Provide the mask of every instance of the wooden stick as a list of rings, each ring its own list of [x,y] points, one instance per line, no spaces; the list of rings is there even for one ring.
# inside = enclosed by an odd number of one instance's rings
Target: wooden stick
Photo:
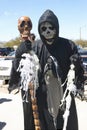
[[[34,95],[34,85],[31,83],[29,83],[29,88],[31,99],[32,107],[34,120],[35,130],[41,130],[40,122],[38,109],[37,102],[37,100],[35,96]]]

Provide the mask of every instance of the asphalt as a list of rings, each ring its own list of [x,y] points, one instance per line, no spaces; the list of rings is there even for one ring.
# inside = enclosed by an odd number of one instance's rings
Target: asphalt
[[[24,130],[24,125],[23,110],[21,96],[20,92],[15,95],[13,94],[15,93],[10,94],[8,93],[7,88],[8,85],[4,85],[6,86],[1,86],[0,89],[0,130]],[[82,101],[77,98],[75,98],[77,110],[78,117],[79,129],[80,130],[87,130],[87,123],[86,125],[87,121],[87,103],[86,101]],[[87,92],[86,90],[86,94],[87,96]]]
[[[76,99],[76,104],[78,116],[79,130],[87,130],[87,102],[86,101],[82,101],[76,98],[75,101]]]
[[[21,96],[20,92],[15,95],[13,94],[8,94],[7,88],[5,87],[0,87],[0,130],[24,130],[24,123],[23,114],[23,110]]]

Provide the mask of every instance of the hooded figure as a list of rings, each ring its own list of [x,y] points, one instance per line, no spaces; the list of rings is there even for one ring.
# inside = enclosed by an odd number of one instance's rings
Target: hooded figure
[[[57,16],[50,10],[46,10],[42,15],[39,20],[38,25],[38,30],[41,40],[36,41],[34,45],[33,43],[33,48],[37,55],[40,61],[41,69],[39,80],[40,85],[37,91],[37,95],[39,111],[40,118],[42,130],[62,130],[64,121],[63,118],[63,111],[61,110],[60,109],[56,116],[57,117],[55,121],[54,120],[53,114],[49,110],[49,105],[48,98],[49,90],[45,79],[45,75],[44,71],[47,63],[50,64],[49,66],[48,64],[48,70],[51,69],[54,76],[53,79],[54,77],[58,78],[57,77],[53,61],[51,59],[49,63],[49,57],[53,57],[55,58],[57,62],[59,67],[59,71],[62,70],[60,71],[62,72],[58,72],[61,79],[61,83],[64,83],[65,79],[66,80],[68,72],[70,68],[71,63],[73,63],[75,66],[75,76],[76,78],[75,83],[77,87],[77,89],[83,89],[83,84],[84,80],[83,73],[84,73],[82,63],[79,55],[77,49],[76,45],[70,40],[60,37],[59,36],[59,24]],[[72,94],[72,100],[70,110],[70,114],[68,120],[67,126],[67,130],[78,130],[78,122],[77,118],[76,107],[74,99],[74,97]],[[51,99],[54,94],[55,95],[54,99],[55,97],[55,101],[57,95],[54,93],[54,91],[56,83],[54,83],[58,80],[53,80],[54,84],[51,85],[51,89],[52,87],[54,88],[50,90],[50,92],[53,91],[53,95],[51,94]],[[64,92],[66,88],[66,83],[63,87],[63,92]],[[48,82],[51,82],[52,84],[52,79]]]

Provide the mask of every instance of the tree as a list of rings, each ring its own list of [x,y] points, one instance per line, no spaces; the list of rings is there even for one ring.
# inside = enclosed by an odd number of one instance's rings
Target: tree
[[[9,41],[4,44],[5,47],[12,47],[16,45],[19,46],[20,42],[20,38],[18,37]]]
[[[78,45],[81,45],[83,47],[87,47],[87,40],[77,40],[74,42]]]

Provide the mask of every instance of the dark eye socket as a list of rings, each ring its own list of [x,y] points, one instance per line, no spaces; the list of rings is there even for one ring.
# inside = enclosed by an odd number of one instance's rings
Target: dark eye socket
[[[21,25],[19,26],[24,27],[25,23],[25,21],[22,21]]]
[[[44,31],[48,28],[45,27],[40,28],[43,30],[41,31]]]
[[[24,27],[25,25],[26,24],[29,26],[27,27],[32,27],[31,22],[29,20],[28,22],[22,21],[21,25],[19,26]]]
[[[32,26],[30,21],[26,22],[28,23],[28,27],[32,27]]]
[[[54,30],[54,27],[53,26],[48,28],[51,30]]]

